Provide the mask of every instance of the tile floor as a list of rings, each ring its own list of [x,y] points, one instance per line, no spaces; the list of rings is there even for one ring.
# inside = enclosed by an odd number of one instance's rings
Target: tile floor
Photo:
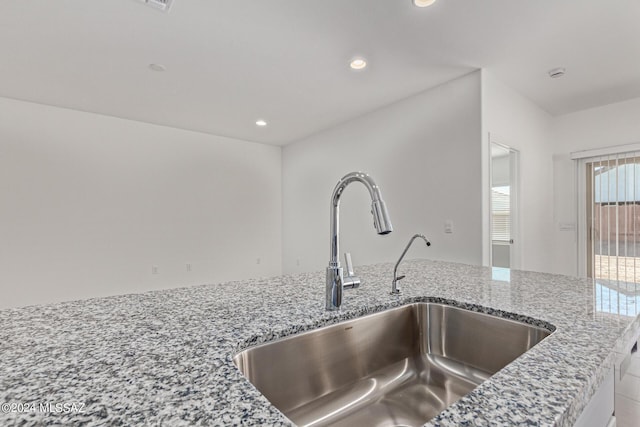
[[[623,380],[618,383],[615,392],[615,411],[617,427],[640,427],[640,355],[636,352],[632,357],[630,366]]]

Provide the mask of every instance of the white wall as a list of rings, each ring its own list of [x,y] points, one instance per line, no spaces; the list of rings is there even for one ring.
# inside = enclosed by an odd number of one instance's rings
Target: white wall
[[[553,246],[553,263],[554,271],[577,276],[577,254],[576,231],[559,231],[559,222],[576,224],[577,198],[575,185],[576,177],[574,165],[569,156],[571,152],[592,149],[601,148],[640,142],[640,98],[608,105],[557,117],[553,124],[553,144],[552,148],[554,167],[554,214],[556,223]]]
[[[478,264],[484,261],[482,247],[488,243],[488,133],[521,152],[521,265],[522,269],[577,274],[575,231],[559,231],[559,223],[575,223],[574,169],[568,153],[578,150],[640,142],[640,99],[553,118],[483,69],[284,147],[280,148],[148,124],[0,98],[0,286],[2,307],[118,294],[185,285],[323,269],[328,261],[329,198],[336,182],[345,172],[366,170],[379,182],[396,230],[390,236],[378,237],[373,230],[367,191],[357,183],[347,188],[341,202],[342,250],[352,252],[355,265],[396,260],[412,233],[423,232],[434,242],[430,249],[418,244],[408,255]],[[445,234],[442,227],[448,218],[454,221],[454,234]],[[152,265],[159,267],[159,274],[151,275]],[[186,262],[193,264],[193,272],[186,272]]]
[[[329,211],[331,193],[338,180],[348,172],[360,170],[370,173],[380,186],[394,225],[394,232],[384,237],[376,235],[370,210],[370,201],[366,188],[355,182],[345,190],[341,200],[341,249],[352,253],[354,265],[395,261],[413,233],[424,233],[433,242],[431,248],[417,244],[407,256],[451,260],[475,264],[481,264],[480,111],[480,72],[475,72],[287,146],[283,150],[283,272],[292,272],[324,269],[329,259]],[[454,220],[454,234],[444,234],[443,227],[446,219]]]
[[[520,246],[518,259],[512,261],[518,269],[549,272],[552,264],[550,250],[553,240],[552,192],[553,188],[550,137],[552,117],[532,102],[501,82],[490,71],[482,70],[482,157],[481,161],[483,168],[482,184],[483,244],[485,248],[483,263],[488,266],[488,256],[491,246],[489,235],[490,220],[489,213],[489,167],[489,133],[493,140],[519,151],[520,199],[519,207],[520,231],[518,242]]]
[[[151,289],[281,274],[281,148],[109,117],[0,98],[0,307],[137,292]],[[186,262],[193,263],[193,272],[186,272]],[[152,264],[158,266],[159,274],[151,275]]]

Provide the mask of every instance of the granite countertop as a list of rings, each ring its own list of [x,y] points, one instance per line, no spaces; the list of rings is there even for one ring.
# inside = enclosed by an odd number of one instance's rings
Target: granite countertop
[[[419,260],[403,263],[403,294],[399,298],[389,295],[393,264],[381,264],[357,269],[364,285],[346,292],[341,312],[324,311],[324,272],[251,280],[4,310],[0,311],[0,405],[0,425],[89,425],[93,426],[178,425],[291,425],[290,421],[277,410],[238,372],[231,359],[236,352],[252,345],[404,303],[443,299],[480,311],[527,316],[556,326],[555,332],[427,424],[431,426],[490,426],[503,425],[572,426],[614,362],[616,355],[636,337],[640,326],[640,317],[624,315],[626,307],[602,300],[592,280],[511,270],[510,281],[492,280],[492,268]]]

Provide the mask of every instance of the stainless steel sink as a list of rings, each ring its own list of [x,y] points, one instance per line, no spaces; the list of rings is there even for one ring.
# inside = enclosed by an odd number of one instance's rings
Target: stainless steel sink
[[[467,394],[484,381],[549,335],[549,331],[532,325],[437,303],[414,303],[286,338],[245,350],[234,357],[234,362],[251,383],[276,407],[299,426],[410,426],[421,425]]]

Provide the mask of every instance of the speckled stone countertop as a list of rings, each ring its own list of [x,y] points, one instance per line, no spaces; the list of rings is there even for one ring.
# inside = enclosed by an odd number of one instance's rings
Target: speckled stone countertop
[[[427,261],[408,261],[400,268],[405,277],[402,297],[389,296],[392,263],[358,268],[363,284],[359,289],[347,291],[341,313],[324,311],[324,272],[193,287],[0,311],[0,403],[4,404],[0,419],[0,426],[50,425],[128,426],[133,425],[245,425],[276,426],[292,424],[243,378],[231,361],[235,353],[254,344],[413,301],[443,298],[472,309],[509,316],[508,312],[541,320],[557,327],[554,333],[431,421],[431,426],[496,426],[501,425],[572,426],[614,362],[616,350],[621,351],[638,335],[640,318],[604,311],[592,281],[557,275],[512,271],[509,282],[493,280],[491,268]]]

